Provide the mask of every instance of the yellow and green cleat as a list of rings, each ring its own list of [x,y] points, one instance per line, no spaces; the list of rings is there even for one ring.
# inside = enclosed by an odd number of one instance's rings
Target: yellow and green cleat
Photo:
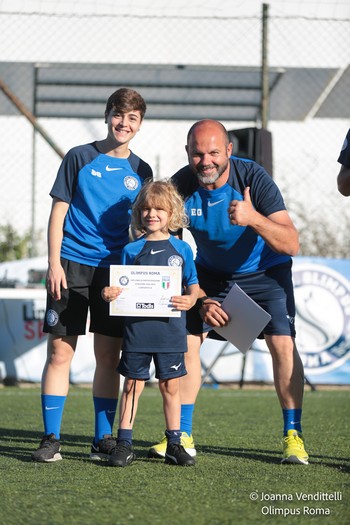
[[[287,433],[283,440],[283,458],[281,463],[287,463],[302,464],[307,465],[309,456],[305,450],[304,445],[304,441],[301,433],[295,430],[289,429]]]
[[[165,435],[159,443],[154,445],[149,449],[148,456],[150,458],[165,458],[165,455],[167,447],[167,439]],[[181,444],[184,448],[187,453],[192,457],[196,457],[196,451],[192,434],[188,435],[186,432],[182,432],[181,440]]]

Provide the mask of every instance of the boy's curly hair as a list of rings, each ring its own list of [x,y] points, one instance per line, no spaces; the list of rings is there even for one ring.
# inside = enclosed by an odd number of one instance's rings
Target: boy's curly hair
[[[143,186],[132,208],[131,226],[137,231],[144,232],[141,219],[141,215],[142,209],[152,207],[150,208],[163,209],[168,213],[169,217],[168,229],[174,232],[187,226],[189,221],[184,208],[184,201],[171,181],[168,180],[158,181],[147,180]]]

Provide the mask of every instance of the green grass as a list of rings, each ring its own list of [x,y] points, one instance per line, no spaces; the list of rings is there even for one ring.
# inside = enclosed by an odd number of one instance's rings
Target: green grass
[[[303,426],[311,459],[309,466],[281,465],[281,415],[275,392],[270,390],[201,389],[196,408],[194,425],[197,454],[196,466],[191,469],[165,465],[162,460],[147,459],[148,447],[161,437],[164,427],[160,394],[156,388],[146,388],[140,402],[134,433],[134,443],[137,461],[128,468],[111,468],[101,462],[93,463],[88,459],[93,425],[91,393],[90,388],[72,387],[67,401],[62,428],[63,461],[50,464],[31,463],[30,453],[37,445],[41,436],[40,392],[38,388],[0,388],[0,525],[164,525],[229,525],[234,524],[251,525],[267,523],[300,525],[317,523],[343,525],[350,523],[349,502],[349,406],[350,392],[346,390],[305,392]],[[342,501],[297,501],[297,494],[328,494],[341,492]],[[306,515],[304,508],[329,509],[330,515]],[[262,493],[269,495],[270,500],[260,501]],[[295,512],[292,516],[284,517],[281,512]],[[281,501],[273,498],[293,498]],[[259,501],[253,500],[255,492]]]

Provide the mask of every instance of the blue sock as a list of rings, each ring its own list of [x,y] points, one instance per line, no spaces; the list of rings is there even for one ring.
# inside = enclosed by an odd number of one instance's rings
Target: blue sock
[[[189,436],[192,434],[192,424],[193,414],[195,406],[194,404],[182,404],[181,407],[181,412],[180,429],[182,432],[186,432]]]
[[[284,435],[286,435],[288,430],[292,429],[297,431],[301,433],[302,431],[301,425],[302,409],[283,409],[284,427]]]
[[[95,412],[95,436],[94,440],[95,444],[106,435],[112,435],[113,431],[113,426],[117,408],[118,399],[94,397],[93,397]]]
[[[55,395],[41,394],[42,411],[44,426],[44,431],[46,436],[52,433],[55,434],[56,439],[60,439],[60,434],[61,424],[66,396],[59,396]]]
[[[181,431],[179,430],[167,430],[165,431],[165,435],[167,438],[168,444],[180,444],[181,442]]]
[[[117,442],[125,444],[129,446],[132,446],[132,429],[120,429],[119,427],[117,437]]]

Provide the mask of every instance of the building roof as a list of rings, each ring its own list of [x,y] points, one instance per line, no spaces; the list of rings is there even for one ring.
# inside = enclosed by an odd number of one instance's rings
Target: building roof
[[[147,119],[186,120],[196,120],[207,118],[229,121],[259,122],[261,118],[261,67],[174,65],[150,64],[21,63],[1,62],[0,67],[0,77],[19,100],[37,117],[74,118],[103,118],[106,100],[115,89],[126,86],[136,89],[145,98],[147,105]],[[350,118],[350,67],[344,70],[336,68],[282,67],[268,69],[269,103],[269,120],[284,121],[301,121],[308,117],[325,118]],[[18,110],[4,94],[0,91],[0,115],[18,115]]]

